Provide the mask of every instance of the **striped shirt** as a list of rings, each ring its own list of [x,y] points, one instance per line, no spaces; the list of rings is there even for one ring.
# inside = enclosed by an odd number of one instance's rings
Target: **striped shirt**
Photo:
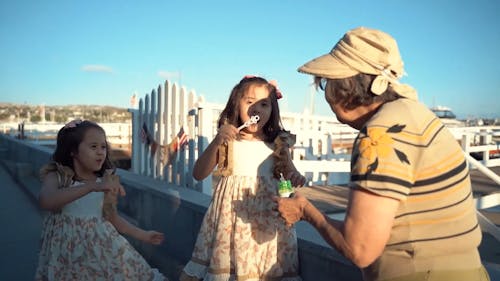
[[[361,130],[355,142],[351,164],[351,188],[361,188],[382,196],[393,198],[400,201],[389,240],[381,256],[371,265],[363,270],[367,280],[378,280],[431,270],[453,270],[479,268],[481,264],[477,248],[481,239],[481,233],[474,208],[468,167],[460,145],[437,117],[423,104],[407,99],[400,99],[383,105]]]

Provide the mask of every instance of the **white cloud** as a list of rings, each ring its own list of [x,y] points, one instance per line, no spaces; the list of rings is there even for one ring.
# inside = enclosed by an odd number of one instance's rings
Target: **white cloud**
[[[158,76],[165,79],[169,79],[180,78],[180,72],[176,71],[165,71],[161,70],[159,71],[158,72]]]
[[[80,69],[85,72],[100,72],[109,73],[113,73],[113,69],[111,67],[104,65],[85,65]]]

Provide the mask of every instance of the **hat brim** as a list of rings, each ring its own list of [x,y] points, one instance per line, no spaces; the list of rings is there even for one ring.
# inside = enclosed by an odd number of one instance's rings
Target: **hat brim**
[[[340,79],[344,78],[351,77],[359,73],[360,72],[352,68],[336,58],[331,52],[322,56],[316,58],[306,63],[297,69],[299,72],[309,74],[320,77],[332,79]]]

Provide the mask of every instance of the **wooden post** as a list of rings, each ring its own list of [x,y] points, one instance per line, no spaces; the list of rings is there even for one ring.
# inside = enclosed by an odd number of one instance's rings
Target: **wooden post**
[[[156,125],[155,127],[156,119],[156,100],[157,96],[154,88],[151,92],[151,101],[150,114],[148,120],[148,127],[150,134],[151,138],[151,142],[148,147],[149,155],[148,154],[149,164],[149,175],[154,178],[158,177],[157,176],[156,169],[156,153],[154,153],[153,146],[155,139]]]
[[[212,132],[211,132],[213,124],[212,123],[213,117],[211,108],[203,108],[204,105],[199,105],[198,112],[199,131],[198,136],[198,155],[202,153],[207,147],[209,143],[212,139],[211,138]],[[211,195],[212,193],[212,173],[208,177],[201,181],[196,184],[198,190],[206,194]]]
[[[163,142],[164,135],[163,116],[163,109],[164,103],[162,102],[163,96],[161,85],[159,85],[157,89],[157,107],[156,116],[157,128],[155,136],[155,139],[158,145],[155,159],[156,167],[155,171],[158,179],[162,179],[163,175],[163,168],[160,157],[161,149],[161,145]]]
[[[186,134],[188,129],[186,125],[187,125],[186,118],[188,110],[187,109],[187,95],[185,87],[181,87],[179,95],[179,120],[178,118],[179,129],[177,132],[182,128]],[[178,155],[179,153],[178,161],[179,167],[178,165],[179,180],[178,184],[186,188],[187,177],[186,164],[186,152],[185,145],[179,148]]]
[[[187,178],[187,187],[191,188],[195,188],[194,185],[194,180],[192,175],[193,167],[194,169],[195,157],[195,121],[197,113],[196,93],[193,89],[189,92],[187,105],[188,109],[188,117],[187,121],[188,129],[186,132],[188,135],[188,160],[187,169],[188,173]]]
[[[145,123],[149,133],[150,131],[151,133],[151,129],[149,126],[150,105],[150,98],[148,94],[146,94],[145,99],[144,113],[143,122],[141,125],[142,127]],[[150,170],[149,167],[149,159],[150,147],[149,147],[146,142],[144,145],[143,158],[144,171],[144,175],[151,176]]]
[[[178,122],[179,118],[178,114],[179,115],[178,111],[179,105],[178,98],[179,100],[179,91],[178,86],[175,82],[172,87],[172,95],[171,99],[172,103],[171,112],[172,112],[171,117],[171,121],[172,137],[173,139],[177,137],[177,134],[179,130],[179,124]],[[177,161],[178,155],[178,151],[175,155],[175,159],[173,159],[172,164],[172,177],[173,177],[170,182],[179,185],[178,163]]]
[[[132,130],[133,130],[131,134],[132,141],[131,150],[131,170],[132,172],[140,174],[140,159],[139,155],[140,151],[140,124],[139,126],[140,115],[139,110],[135,109],[130,109],[127,111],[131,112],[132,118]]]
[[[164,86],[164,110],[163,114],[164,124],[164,134],[163,145],[168,146],[172,140],[172,133],[171,124],[172,100],[171,102],[172,96],[172,88],[169,81],[166,79]],[[165,165],[163,168],[163,177],[166,182],[171,182],[172,176],[172,170],[170,165]],[[168,153],[168,148],[166,151],[167,152],[164,156],[167,160],[169,156]]]
[[[138,161],[139,165],[138,170],[139,174],[144,175],[145,175],[145,160],[144,145],[142,142],[142,138],[141,136],[144,119],[144,107],[145,109],[144,103],[142,98],[140,98],[139,103],[139,116],[138,121],[139,119],[139,124],[137,132],[139,134],[139,138]]]

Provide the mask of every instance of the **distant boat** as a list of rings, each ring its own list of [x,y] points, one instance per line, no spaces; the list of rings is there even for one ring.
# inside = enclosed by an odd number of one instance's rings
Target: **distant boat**
[[[449,107],[441,106],[436,106],[434,107],[430,107],[431,111],[435,113],[437,117],[439,117],[443,124],[448,127],[462,127],[466,126],[465,122],[457,119],[456,116]]]
[[[449,107],[441,106],[436,106],[431,108],[430,108],[442,122],[446,127],[451,128],[452,132],[459,141],[463,133],[462,128],[468,127],[469,128],[480,128],[484,125],[481,119],[474,120],[474,122],[466,122],[458,120],[454,114]],[[495,159],[500,158],[500,142],[494,139],[498,137],[498,132],[493,131],[492,133],[493,139],[491,144],[496,144],[497,148],[489,151],[489,159]],[[477,160],[483,160],[484,152],[471,152],[470,155]],[[458,133],[457,133],[453,131],[458,130]],[[479,132],[475,132],[476,134]]]

